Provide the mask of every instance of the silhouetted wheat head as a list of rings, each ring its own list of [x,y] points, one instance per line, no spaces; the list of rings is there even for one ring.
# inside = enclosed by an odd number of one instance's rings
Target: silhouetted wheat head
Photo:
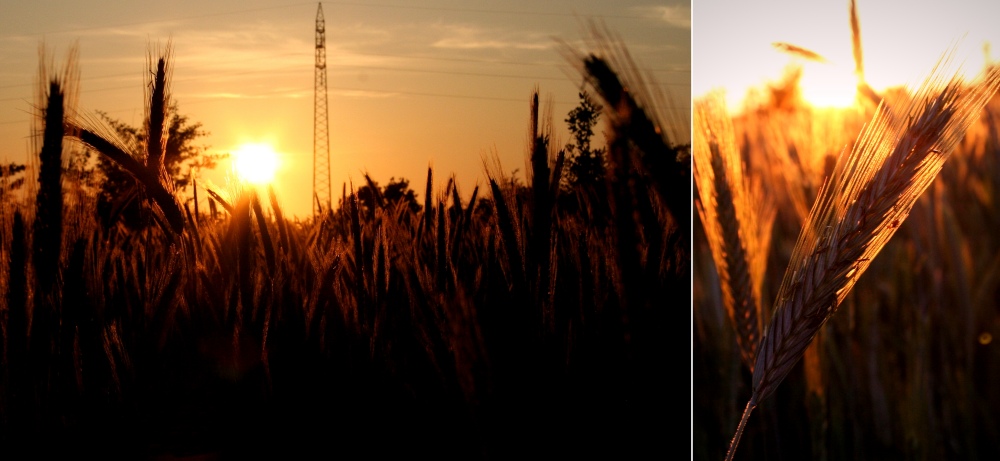
[[[635,63],[623,41],[598,23],[591,22],[589,32],[590,51],[581,52],[567,45],[563,45],[563,53],[588,84],[592,86],[605,102],[606,112],[610,126],[609,139],[611,172],[622,180],[633,171],[638,175],[637,187],[648,187],[653,190],[636,192],[645,195],[655,195],[666,204],[682,235],[689,231],[691,207],[691,160],[688,150],[689,117],[687,113],[676,109],[673,103],[658,88],[647,74]]]
[[[179,234],[184,231],[185,221],[181,207],[174,194],[174,186],[165,169],[162,158],[166,140],[163,135],[166,118],[166,107],[169,107],[169,61],[172,49],[169,44],[160,52],[155,64],[150,53],[150,79],[148,84],[146,128],[148,133],[144,146],[132,146],[121,138],[120,134],[105,123],[90,117],[81,117],[70,122],[73,135],[117,164],[131,175],[156,205],[153,209],[153,216],[157,223],[164,227],[168,235]],[[143,150],[136,153],[135,147]]]
[[[65,66],[60,73],[55,70],[42,45],[39,52],[38,88],[36,96],[38,116],[33,122],[37,136],[32,138],[35,150],[38,154],[38,187],[33,228],[33,260],[39,296],[50,292],[59,263],[62,245],[63,198],[62,179],[65,121],[75,115],[79,76],[76,47],[71,48]]]

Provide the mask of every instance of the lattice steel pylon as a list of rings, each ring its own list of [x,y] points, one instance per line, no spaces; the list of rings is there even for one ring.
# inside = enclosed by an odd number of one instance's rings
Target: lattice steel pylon
[[[331,210],[331,188],[329,142],[329,127],[327,95],[326,49],[325,44],[325,21],[321,1],[318,7],[316,19],[315,69],[314,100],[314,144],[313,177],[314,208],[316,217],[321,215],[324,209]]]

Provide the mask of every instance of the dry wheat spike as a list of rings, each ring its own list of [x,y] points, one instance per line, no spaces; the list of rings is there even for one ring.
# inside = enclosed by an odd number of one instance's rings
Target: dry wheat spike
[[[761,188],[754,186],[745,174],[731,120],[727,113],[722,93],[716,92],[696,101],[694,114],[695,140],[693,148],[695,180],[698,194],[696,205],[719,277],[724,308],[736,332],[736,340],[744,363],[752,373],[757,349],[766,318],[761,311],[762,301],[761,288],[765,273],[768,250],[775,209],[762,195]]]
[[[840,158],[834,173],[823,186],[801,231],[775,301],[773,315],[760,343],[753,374],[753,390],[728,451],[726,459],[731,461],[749,415],[756,406],[770,395],[798,361],[817,332],[833,314],[860,276],[907,216],[917,199],[937,175],[948,156],[1000,85],[1000,67],[991,68],[975,83],[965,84],[957,76],[945,81],[939,64],[913,97],[891,107],[880,106],[848,155]]]

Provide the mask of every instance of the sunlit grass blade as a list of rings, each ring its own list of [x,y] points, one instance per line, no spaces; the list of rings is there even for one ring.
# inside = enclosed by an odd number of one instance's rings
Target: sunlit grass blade
[[[232,214],[234,211],[233,206],[218,193],[215,191],[210,189],[206,189],[206,191],[213,200],[221,205],[228,213]]]

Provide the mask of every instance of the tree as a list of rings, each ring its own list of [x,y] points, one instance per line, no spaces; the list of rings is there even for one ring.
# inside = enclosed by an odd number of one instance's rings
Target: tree
[[[417,201],[415,192],[409,186],[409,180],[405,178],[401,178],[398,180],[391,176],[389,183],[383,189],[383,197],[385,198],[387,205],[394,207],[396,203],[401,202],[406,203],[410,211],[414,213],[418,212],[422,209],[421,205]]]
[[[164,154],[164,165],[168,175],[173,181],[175,189],[179,191],[186,191],[192,181],[202,169],[214,169],[219,161],[228,157],[228,154],[208,153],[209,145],[195,145],[196,140],[210,133],[203,130],[201,123],[189,123],[189,117],[180,114],[176,103],[170,106],[168,110],[167,138]],[[147,136],[143,129],[134,127],[109,117],[105,112],[97,113],[113,128],[134,152],[139,152]],[[120,171],[114,163],[105,160],[100,168],[106,175],[109,169],[105,165],[113,166]]]
[[[21,188],[25,180],[24,176],[19,174],[26,170],[26,165],[11,163],[8,165],[0,165],[0,206],[4,206],[9,193]]]
[[[579,92],[580,104],[568,113],[566,122],[574,141],[567,144],[564,149],[568,165],[568,171],[567,180],[570,186],[595,186],[603,181],[606,172],[605,147],[593,148],[590,141],[594,134],[593,129],[599,119],[600,114],[603,107],[594,101],[586,91]]]
[[[209,133],[203,130],[201,123],[191,123],[188,117],[180,114],[176,103],[169,106],[167,114],[169,120],[166,126],[167,136],[163,159],[163,165],[166,173],[172,182],[175,192],[186,192],[202,169],[214,169],[219,160],[226,158],[229,154],[209,153],[209,146],[196,144],[198,139],[205,136]],[[106,225],[110,225],[122,218],[129,227],[142,227],[145,223],[140,214],[141,189],[129,173],[107,157],[102,155],[98,157],[97,167],[103,179],[100,184],[100,189],[97,206],[99,215]],[[147,138],[144,128],[138,128],[112,118],[103,112],[98,112],[99,116],[114,130],[126,150],[135,156],[144,151],[143,146]]]
[[[415,193],[409,186],[409,180],[405,178],[397,179],[393,176],[387,185],[380,187],[376,181],[369,179],[368,183],[360,187],[355,193],[359,202],[362,213],[371,213],[376,208],[380,206],[392,209],[396,207],[399,202],[405,203],[408,209],[414,213],[419,212],[422,208],[418,202]]]

